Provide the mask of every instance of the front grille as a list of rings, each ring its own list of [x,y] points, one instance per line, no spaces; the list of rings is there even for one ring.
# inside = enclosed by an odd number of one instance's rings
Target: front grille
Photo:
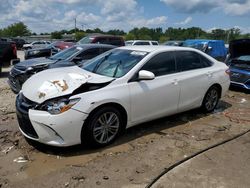
[[[244,83],[249,79],[250,79],[249,75],[244,74],[236,72],[231,72],[231,81],[242,83]]]
[[[10,73],[11,76],[14,77],[23,73],[23,70],[21,70],[14,66],[11,70]]]
[[[16,79],[10,75],[9,74],[8,80],[9,78],[8,82],[11,88],[14,93],[18,93],[20,91],[21,87],[21,86],[18,79]]]
[[[33,108],[38,104],[30,100],[25,97],[24,97],[22,93],[21,93],[17,96],[16,103],[16,112],[19,125],[20,129],[26,134],[31,137],[36,138],[38,138],[38,136],[29,119],[28,113],[29,109]]]

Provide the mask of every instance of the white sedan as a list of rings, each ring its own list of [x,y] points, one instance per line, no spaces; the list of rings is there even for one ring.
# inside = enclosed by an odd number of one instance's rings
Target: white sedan
[[[25,137],[45,144],[57,146],[66,146],[78,144],[85,142],[97,146],[103,146],[109,144],[114,141],[123,130],[132,126],[148,121],[192,109],[201,107],[204,112],[210,112],[214,110],[220,98],[225,94],[229,87],[230,82],[228,68],[225,64],[219,62],[200,51],[190,48],[159,46],[128,46],[114,49],[96,57],[80,68],[76,66],[72,67],[54,69],[43,71],[33,76],[24,83],[22,90],[17,97],[16,102],[17,114],[20,130]]]

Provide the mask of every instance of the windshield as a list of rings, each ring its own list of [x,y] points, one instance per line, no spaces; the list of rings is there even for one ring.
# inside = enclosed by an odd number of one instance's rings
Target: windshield
[[[126,40],[125,45],[132,45],[134,43],[131,41],[127,41]]]
[[[246,56],[241,56],[234,59],[232,61],[233,64],[247,64],[245,63],[250,64],[250,55],[244,55]]]
[[[50,59],[55,60],[67,60],[72,56],[82,50],[82,48],[78,46],[74,46],[70,48],[68,48],[50,57]]]
[[[149,53],[146,52],[129,50],[121,49],[115,49],[111,51],[109,51],[91,60],[89,60],[87,64],[83,65],[83,67],[82,68],[88,71],[98,74],[110,77],[118,78],[123,76],[127,73],[140,61]]]
[[[79,41],[77,42],[80,44],[87,44],[91,43],[94,38],[88,37],[88,36],[83,38]]]

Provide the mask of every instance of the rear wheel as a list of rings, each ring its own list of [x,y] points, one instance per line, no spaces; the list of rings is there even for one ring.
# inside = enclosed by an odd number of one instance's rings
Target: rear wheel
[[[106,106],[96,111],[92,114],[90,116],[86,122],[84,129],[83,127],[82,138],[83,142],[86,142],[94,146],[98,146],[98,147],[107,145],[113,142],[119,134],[121,131],[123,124],[122,117],[120,111],[115,108],[110,106]]]
[[[204,111],[205,112],[212,112],[216,107],[218,103],[220,95],[218,87],[214,86],[210,87],[205,96],[203,100],[202,107],[202,108]]]

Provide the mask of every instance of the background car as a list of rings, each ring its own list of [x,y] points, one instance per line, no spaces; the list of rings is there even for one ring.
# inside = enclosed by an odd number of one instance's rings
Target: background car
[[[184,41],[180,41],[170,40],[172,41],[167,41],[163,43],[163,45],[170,46],[182,46]]]
[[[28,78],[37,73],[43,70],[48,69],[56,68],[60,67],[75,66],[75,65],[82,66],[84,62],[100,54],[116,47],[116,46],[107,45],[93,44],[86,44],[84,45],[79,45],[73,46],[58,53],[48,58],[36,58],[23,61],[13,66],[13,67],[10,71],[8,79],[8,83],[14,93],[18,93],[20,91],[23,84]]]
[[[56,41],[58,42],[54,42],[47,46],[43,48],[39,48],[31,49],[25,51],[25,55],[24,58],[27,59],[42,57],[51,57],[49,56],[53,55],[66,48],[68,48],[74,45],[74,43],[70,42]]]
[[[95,35],[90,35],[83,38],[76,43],[79,44],[89,44],[91,43],[106,44],[118,46],[124,46],[125,44],[123,37],[119,36],[109,35],[104,35],[99,34]]]
[[[225,62],[230,68],[230,71],[231,85],[249,90],[250,90],[250,39],[238,39],[240,40],[235,40],[230,42],[229,47],[229,53]]]
[[[24,44],[23,47],[24,50],[35,48],[43,48],[52,43],[48,41],[35,41],[33,42],[28,44]]]
[[[10,61],[14,59],[17,59],[17,50],[15,42],[13,42],[13,41],[2,38],[0,38],[0,74],[3,66],[7,66],[10,65]]]
[[[220,61],[224,62],[225,59],[227,55],[227,50],[225,46],[225,44],[223,40],[216,40],[198,39],[189,39],[184,41],[182,46],[185,47],[191,47],[202,51],[214,58]]]
[[[126,46],[133,45],[159,45],[158,42],[159,41],[144,40],[128,40],[130,41],[126,41],[125,44]]]
[[[61,50],[68,48],[76,44],[74,43],[76,42],[64,41],[55,41],[57,42],[52,42],[54,43],[50,44],[57,48]]]
[[[228,68],[225,64],[220,62],[200,51],[190,48],[158,46],[126,46],[109,51],[89,61],[81,68],[76,66],[43,71],[33,76],[24,83],[22,90],[16,100],[16,109],[20,129],[23,135],[28,138],[45,144],[57,146],[68,146],[82,143],[89,144],[93,146],[104,146],[113,142],[124,129],[141,123],[169,115],[200,107],[205,112],[211,112],[216,108],[219,98],[223,97],[228,89],[230,82],[227,72]]]
[[[12,42],[13,40],[16,44],[17,49],[22,49],[23,45],[27,43],[24,39],[20,38],[12,38]]]

